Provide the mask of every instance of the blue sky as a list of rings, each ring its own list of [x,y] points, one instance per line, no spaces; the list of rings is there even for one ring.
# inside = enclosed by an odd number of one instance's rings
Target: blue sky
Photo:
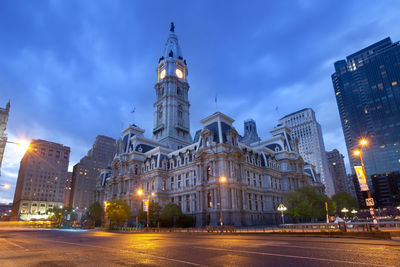
[[[174,21],[184,57],[188,60],[189,73],[192,135],[201,127],[199,121],[215,111],[214,96],[218,94],[218,109],[236,120],[235,125],[239,133],[243,132],[243,121],[248,118],[256,119],[259,136],[263,138],[270,137],[269,131],[281,116],[306,107],[313,108],[322,127],[327,151],[337,147],[347,157],[342,131],[330,76],[334,72],[333,63],[364,47],[389,36],[395,41],[400,40],[399,14],[400,1],[392,1],[244,1],[135,1],[121,0],[33,1],[0,1],[0,106],[4,107],[10,98],[11,110],[7,130],[9,140],[42,139],[60,143],[71,147],[70,168],[84,156],[98,134],[118,138],[123,127],[133,122],[145,129],[147,137],[151,137],[153,118],[154,85],[156,81],[155,69],[168,35],[170,21]],[[9,183],[12,188],[0,191],[0,202],[12,202],[20,161],[23,154],[15,145],[7,145],[0,183]],[[130,112],[134,106],[136,110],[134,117]]]

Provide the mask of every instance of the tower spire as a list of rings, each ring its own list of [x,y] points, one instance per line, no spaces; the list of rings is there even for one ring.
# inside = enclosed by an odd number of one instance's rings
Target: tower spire
[[[181,49],[176,34],[174,33],[175,27],[173,22],[171,22],[170,33],[166,42],[163,55],[160,59],[156,70],[158,77],[155,87],[156,93],[156,100],[154,103],[154,120],[153,139],[154,139],[168,146],[172,149],[178,149],[191,144],[192,140],[190,134],[189,110],[190,104],[188,98],[189,85],[186,78],[188,74],[186,61],[182,56]]]

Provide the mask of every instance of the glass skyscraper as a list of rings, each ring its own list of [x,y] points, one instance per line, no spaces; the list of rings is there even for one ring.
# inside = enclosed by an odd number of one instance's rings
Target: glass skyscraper
[[[353,151],[359,147],[360,138],[367,138],[369,142],[368,146],[363,148],[363,158],[370,185],[371,184],[370,175],[400,170],[400,62],[400,47],[399,42],[393,43],[390,38],[386,38],[351,55],[347,56],[346,60],[335,61],[335,72],[332,76],[332,79],[346,144],[350,158],[351,169],[354,173],[353,165],[360,165],[358,156],[353,156]]]

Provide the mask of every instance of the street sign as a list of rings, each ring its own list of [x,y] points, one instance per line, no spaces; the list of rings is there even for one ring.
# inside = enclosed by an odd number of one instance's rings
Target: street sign
[[[148,211],[148,200],[144,200],[143,203],[143,211],[146,212]]]
[[[372,198],[366,198],[365,201],[366,201],[366,205],[372,207],[374,206],[374,199]]]
[[[360,187],[360,191],[369,191],[367,180],[363,169],[361,166],[354,166]]]

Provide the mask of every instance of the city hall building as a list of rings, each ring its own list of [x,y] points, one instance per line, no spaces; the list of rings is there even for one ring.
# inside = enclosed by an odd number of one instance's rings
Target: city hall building
[[[157,82],[155,86],[156,99],[154,103],[154,118],[153,139],[146,138],[142,129],[136,125],[131,125],[122,131],[122,136],[117,142],[117,152],[110,168],[102,170],[96,188],[96,200],[102,203],[111,199],[122,199],[131,207],[133,219],[142,205],[142,200],[149,197],[163,206],[169,203],[177,203],[181,208],[183,213],[194,217],[196,226],[218,225],[221,209],[224,225],[238,226],[276,224],[280,219],[276,209],[287,192],[306,185],[315,186],[323,190],[319,177],[312,166],[307,165],[299,154],[297,140],[290,137],[291,130],[283,125],[279,125],[270,131],[272,137],[262,141],[258,136],[254,120],[244,121],[244,136],[240,136],[232,124],[234,120],[220,111],[201,119],[202,129],[198,130],[192,139],[190,132],[190,123],[188,95],[189,91],[187,63],[182,54],[172,23],[170,33],[165,45],[164,52],[157,65]],[[136,193],[139,188],[145,193],[140,197]],[[226,182],[220,182],[220,177],[226,177]]]

